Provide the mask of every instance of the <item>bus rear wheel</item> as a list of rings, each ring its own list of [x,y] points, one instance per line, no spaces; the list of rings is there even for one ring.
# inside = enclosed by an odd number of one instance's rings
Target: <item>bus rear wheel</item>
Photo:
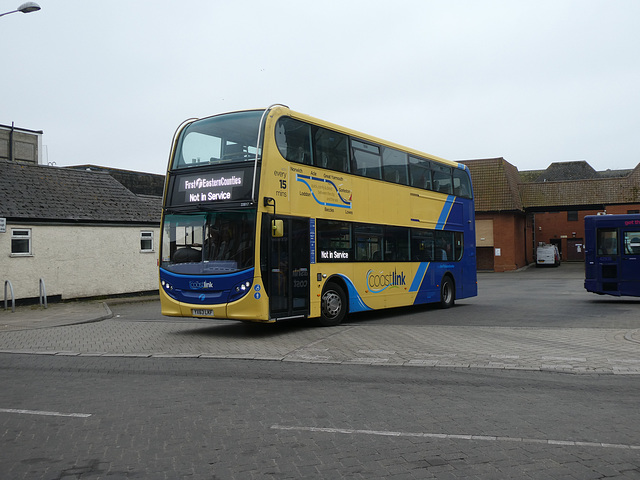
[[[455,302],[455,290],[453,282],[450,276],[445,276],[441,283],[441,299],[440,304],[441,308],[449,308],[453,306]]]
[[[318,322],[323,326],[335,326],[340,324],[346,315],[347,306],[347,302],[345,293],[341,286],[333,282],[328,282],[325,287],[321,299],[321,316]]]

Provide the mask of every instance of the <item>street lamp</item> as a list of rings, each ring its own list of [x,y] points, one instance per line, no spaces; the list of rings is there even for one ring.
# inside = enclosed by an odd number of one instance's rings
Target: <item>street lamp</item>
[[[19,6],[16,10],[3,13],[0,14],[0,17],[6,15],[19,12],[25,13],[29,13],[37,11],[41,9],[41,8],[37,3],[33,2],[26,2]]]

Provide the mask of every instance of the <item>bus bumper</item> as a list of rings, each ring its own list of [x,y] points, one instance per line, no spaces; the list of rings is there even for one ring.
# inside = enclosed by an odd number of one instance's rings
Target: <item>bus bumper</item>
[[[254,296],[248,295],[234,302],[222,304],[210,305],[196,305],[180,302],[172,298],[161,288],[160,290],[161,310],[162,315],[173,317],[183,317],[238,320],[243,321],[262,322],[271,323],[268,312],[268,299]]]

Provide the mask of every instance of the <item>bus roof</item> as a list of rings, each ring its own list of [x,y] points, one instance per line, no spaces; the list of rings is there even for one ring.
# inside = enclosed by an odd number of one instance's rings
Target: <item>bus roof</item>
[[[623,222],[634,221],[634,225],[635,223],[640,221],[640,214],[603,214],[599,215],[588,215],[584,217],[586,223],[596,223],[601,225],[618,226]]]
[[[449,160],[389,141],[355,130],[302,113],[295,111],[284,105],[278,104],[268,108],[273,115],[282,116],[288,116],[311,124],[338,131],[357,138],[367,141],[403,151],[409,154],[415,155],[419,157],[425,157],[450,166],[466,170],[469,170],[467,166],[461,163]],[[200,118],[192,118],[183,122],[177,131],[194,121],[211,117],[204,117]],[[247,111],[256,111],[261,109],[248,109],[225,112],[213,115],[214,116]]]

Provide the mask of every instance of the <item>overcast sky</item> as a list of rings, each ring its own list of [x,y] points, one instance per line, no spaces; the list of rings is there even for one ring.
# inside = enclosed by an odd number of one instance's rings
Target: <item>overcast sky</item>
[[[0,76],[0,124],[42,131],[45,159],[59,166],[89,164],[164,174],[172,135],[182,120],[241,109],[264,108],[274,103],[451,160],[502,157],[522,170],[543,169],[553,162],[585,160],[597,170],[634,168],[640,161],[640,0],[319,0],[155,0],[106,1],[38,0],[43,10],[28,14],[17,13],[0,18],[3,48]],[[0,0],[0,12],[14,10],[23,0]]]

